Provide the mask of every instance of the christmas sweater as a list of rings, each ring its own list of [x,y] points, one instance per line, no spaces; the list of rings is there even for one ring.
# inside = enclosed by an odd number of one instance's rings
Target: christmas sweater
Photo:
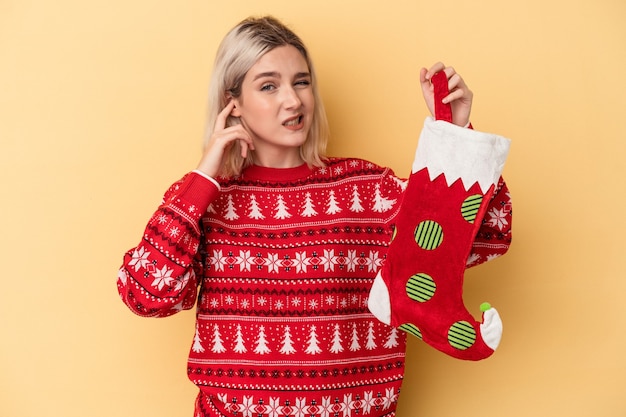
[[[314,417],[381,416],[394,415],[404,371],[406,333],[377,320],[368,310],[368,296],[375,277],[383,264],[407,183],[390,170],[361,159],[330,158],[325,167],[277,169],[251,166],[234,179],[218,178],[220,187],[198,173],[190,173],[170,187],[157,211],[152,215],[139,246],[127,252],[116,283],[122,300],[137,315],[162,318],[196,306],[196,325],[188,361],[188,377],[200,388],[195,407],[195,416],[285,417],[290,416]],[[505,253],[510,241],[510,202],[505,184],[500,182],[467,260],[470,267]]]

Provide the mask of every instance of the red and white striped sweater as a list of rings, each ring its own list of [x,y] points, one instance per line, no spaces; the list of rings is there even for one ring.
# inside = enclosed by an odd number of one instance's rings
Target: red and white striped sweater
[[[118,291],[129,309],[142,316],[163,317],[197,305],[197,321],[188,363],[189,378],[201,389],[196,404],[196,416],[288,417],[346,417],[355,414],[374,417],[394,415],[404,371],[406,334],[379,321],[367,310],[368,295],[374,279],[384,260],[407,181],[397,178],[392,171],[363,160],[331,158],[325,168],[274,169],[252,166],[236,178],[219,180],[221,189],[197,173],[190,173],[167,190],[162,204],[150,219],[140,245],[126,253],[118,280]],[[467,263],[470,267],[505,253],[510,241],[510,198],[503,182],[491,202]]]

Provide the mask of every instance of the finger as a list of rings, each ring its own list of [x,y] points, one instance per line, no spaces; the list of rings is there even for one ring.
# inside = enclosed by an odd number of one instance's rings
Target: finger
[[[441,62],[436,62],[438,63],[433,64],[428,70],[425,76],[426,79],[430,81],[433,75],[438,72],[443,70],[447,67]]]
[[[461,89],[457,89],[455,90],[450,92],[447,96],[442,99],[442,102],[447,104],[448,103],[464,98],[466,93],[465,90]]]
[[[224,108],[218,115],[216,119],[216,123],[215,128],[216,130],[220,130],[224,129],[226,125],[226,121],[228,117],[232,111],[235,105],[234,100],[230,100]]]
[[[429,78],[427,78],[427,76],[428,70],[425,68],[421,68],[420,73],[420,83],[423,91],[426,92],[431,91],[433,88]]]
[[[451,92],[452,91],[456,89],[461,89],[465,87],[463,80],[458,74],[454,73],[448,79],[448,88]]]

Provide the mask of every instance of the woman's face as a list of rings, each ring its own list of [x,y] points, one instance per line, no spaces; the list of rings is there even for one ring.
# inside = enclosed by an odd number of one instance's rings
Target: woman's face
[[[302,163],[299,151],[300,146],[306,141],[312,123],[315,103],[311,82],[311,75],[305,59],[295,47],[289,45],[275,48],[258,59],[246,74],[243,81],[240,96],[234,99],[235,105],[232,115],[240,118],[241,123],[251,136],[255,147],[255,162],[262,165],[280,168],[297,166]]]

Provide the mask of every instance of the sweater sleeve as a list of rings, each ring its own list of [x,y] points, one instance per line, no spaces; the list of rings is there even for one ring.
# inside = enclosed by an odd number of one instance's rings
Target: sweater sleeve
[[[209,205],[218,196],[219,190],[215,183],[196,173],[189,173],[169,188],[165,195],[161,204],[146,226],[143,237],[138,246],[126,252],[122,265],[118,272],[117,287],[122,301],[136,314],[146,317],[165,317],[194,306],[197,295],[198,279],[202,276],[203,260],[203,251],[201,247],[202,232],[199,221]]]
[[[510,194],[507,186],[502,176],[499,180],[497,187],[487,207],[485,215],[472,246],[472,249],[467,261],[467,268],[472,267],[494,259],[505,254],[509,249],[512,239],[512,203]]]

